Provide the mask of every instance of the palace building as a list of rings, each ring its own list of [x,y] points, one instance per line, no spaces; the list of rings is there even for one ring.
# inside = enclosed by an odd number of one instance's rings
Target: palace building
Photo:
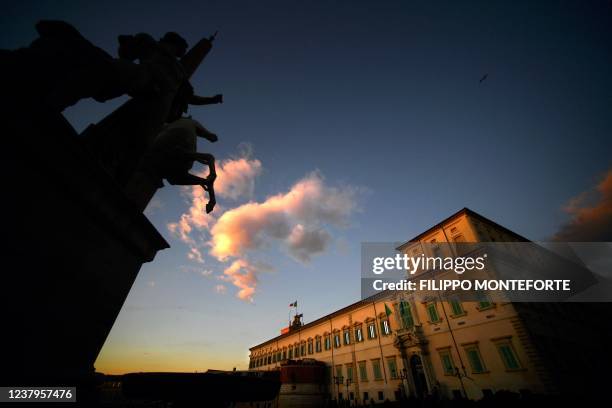
[[[610,338],[601,324],[592,325],[593,306],[588,304],[494,302],[486,298],[479,301],[464,302],[454,299],[424,301],[412,297],[405,292],[387,291],[357,302],[303,325],[298,314],[289,329],[280,335],[250,348],[250,370],[279,370],[283,367],[317,363],[324,367],[319,376],[302,382],[296,374],[282,383],[279,399],[268,406],[310,406],[321,405],[322,400],[347,400],[354,405],[398,400],[408,397],[424,398],[429,395],[448,399],[464,397],[477,400],[502,390],[526,394],[554,394],[571,389],[581,392],[594,384],[585,373],[596,370],[598,355]],[[463,209],[397,248],[400,252],[409,253],[417,243],[448,242],[527,242],[525,238],[468,209]]]

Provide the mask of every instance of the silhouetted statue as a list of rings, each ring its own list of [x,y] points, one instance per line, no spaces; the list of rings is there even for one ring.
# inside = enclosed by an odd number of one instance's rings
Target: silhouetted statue
[[[186,41],[176,33],[168,33],[157,42],[147,34],[120,37],[120,56],[126,60],[137,60],[151,73],[156,92],[145,96],[137,95],[98,123],[87,128],[84,133],[89,148],[100,160],[102,164],[123,187],[127,186],[148,149],[152,147],[153,141],[161,131],[164,124],[179,119],[186,110],[189,104],[206,104],[222,102],[222,96],[218,95],[209,98],[196,96],[189,82],[190,78],[212,47],[213,37],[202,39],[186,53],[187,45]]]
[[[158,41],[145,34],[119,37],[118,58],[93,45],[69,24],[58,21],[42,21],[36,25],[39,36],[27,47],[12,51],[0,50],[0,85],[3,103],[0,113],[5,134],[4,156],[0,163],[7,215],[3,221],[12,238],[4,244],[3,257],[12,264],[28,259],[24,273],[8,274],[2,282],[13,289],[0,296],[3,321],[14,317],[17,336],[2,336],[8,345],[0,353],[3,370],[17,383],[35,385],[72,384],[78,388],[81,406],[94,406],[97,393],[94,363],[143,264],[152,261],[158,252],[170,246],[142,212],[164,178],[173,184],[201,185],[209,194],[208,213],[215,207],[214,184],[216,175],[213,155],[196,152],[197,135],[214,142],[217,138],[194,120],[180,118],[190,104],[222,103],[221,95],[208,98],[196,95],[188,80],[212,47],[212,39],[203,39],[187,52],[187,43],[177,33],[168,33]],[[101,102],[126,94],[132,98],[80,136],[62,114],[64,109],[84,98],[93,98]],[[195,160],[209,166],[209,177],[198,177],[188,172]],[[41,168],[45,175],[45,183],[38,183],[34,195],[31,181],[40,179]],[[27,323],[36,319],[41,310],[48,311],[47,316],[35,325]],[[272,390],[277,393],[281,383],[275,378]],[[36,197],[44,197],[44,212],[40,211],[41,201]],[[49,270],[62,271],[51,275]]]
[[[216,176],[213,155],[196,152],[196,135],[215,142],[217,137],[195,121],[182,117],[190,105],[204,105],[222,103],[224,98],[220,94],[210,97],[196,95],[189,79],[212,48],[212,43],[216,35],[201,40],[188,51],[188,43],[178,33],[168,32],[159,41],[145,33],[118,36],[118,59],[86,40],[71,24],[60,21],[41,21],[35,25],[39,36],[29,47],[0,53],[0,61],[7,73],[1,77],[9,99],[16,110],[23,109],[22,105],[58,113],[84,98],[92,97],[101,102],[126,94],[134,97],[95,125],[90,125],[82,134],[85,145],[140,210],[144,208],[165,177],[171,184],[200,185],[209,193],[208,213],[213,210],[215,203],[213,183]],[[194,160],[210,166],[210,177],[203,179],[189,173]]]
[[[206,206],[206,212],[210,214],[216,203],[214,191],[214,183],[216,176],[214,155],[197,152],[197,137],[202,137],[214,143],[218,140],[217,136],[209,131],[197,121],[190,118],[181,118],[171,123],[166,125],[156,138],[127,187],[128,195],[136,203],[140,210],[144,210],[158,188],[163,186],[162,179],[166,179],[171,185],[200,185],[209,194],[209,201]],[[209,176],[204,178],[188,173],[196,161],[209,167]]]
[[[60,112],[82,99],[91,97],[101,102],[126,94],[134,96],[151,92],[154,88],[152,78],[147,69],[126,59],[114,58],[105,51],[95,46],[87,40],[71,25],[62,21],[41,21],[35,25],[39,36],[29,47],[11,51],[2,51],[2,67],[8,74],[4,74],[5,88],[11,97],[32,103],[42,104]]]

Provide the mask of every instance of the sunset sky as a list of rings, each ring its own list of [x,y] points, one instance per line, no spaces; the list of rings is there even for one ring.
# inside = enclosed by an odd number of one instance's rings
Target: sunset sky
[[[168,31],[177,31],[191,43],[218,30],[216,45],[191,82],[201,95],[224,94],[225,104],[191,109],[190,114],[220,136],[216,145],[201,140],[199,148],[218,157],[218,206],[210,217],[204,214],[205,198],[200,190],[168,186],[160,190],[145,213],[172,246],[143,267],[97,361],[96,370],[108,373],[248,368],[248,348],[275,335],[288,323],[289,304],[297,299],[306,323],[359,299],[360,291],[359,243],[366,241],[404,241],[466,206],[531,239],[544,240],[584,220],[601,225],[599,215],[610,211],[612,196],[612,78],[612,3],[608,2],[466,2],[256,2],[105,2],[92,5],[83,2],[29,1],[3,6],[0,48],[11,49],[28,45],[36,36],[34,25],[38,19],[63,19],[73,24],[87,39],[116,56],[117,35],[147,32],[158,38]],[[102,104],[84,100],[64,113],[79,132],[117,107],[125,98]]]

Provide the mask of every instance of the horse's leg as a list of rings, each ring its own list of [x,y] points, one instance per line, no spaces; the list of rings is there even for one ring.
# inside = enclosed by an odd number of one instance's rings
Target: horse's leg
[[[170,184],[177,185],[200,185],[207,193],[208,191],[209,200],[206,206],[206,212],[209,213],[213,210],[216,204],[216,199],[214,189],[214,183],[210,180],[203,178],[199,177],[189,173],[186,173],[181,175],[168,177],[166,178]]]
[[[170,184],[175,185],[203,185],[207,184],[207,179],[188,173],[181,173],[183,174],[174,175],[166,177],[166,179]]]
[[[207,178],[212,184],[217,177],[215,165],[215,158],[212,154],[195,152],[196,153],[189,153],[188,155],[189,159],[196,161],[209,167],[209,174]]]
[[[209,198],[206,208],[206,212],[210,213],[216,204],[216,200],[214,190],[214,182],[217,176],[215,166],[215,159],[213,155],[206,153],[193,152],[191,153],[184,153],[180,154],[182,160],[192,160],[197,161],[209,167],[209,174],[205,179],[191,174],[187,172],[165,178],[172,184],[183,185],[201,185],[204,190],[208,192]]]
[[[211,182],[210,183],[205,186],[207,187],[202,187],[207,191],[209,196],[209,200],[206,206],[206,212],[209,213],[213,210],[216,204],[216,200],[214,188],[214,184],[215,183]]]
[[[216,204],[216,200],[214,190],[214,180],[209,180],[209,178],[203,178],[186,172],[181,174],[169,176],[165,178],[170,184],[175,185],[200,185],[204,190],[208,192],[209,200],[206,206],[206,212],[209,213],[213,210]]]

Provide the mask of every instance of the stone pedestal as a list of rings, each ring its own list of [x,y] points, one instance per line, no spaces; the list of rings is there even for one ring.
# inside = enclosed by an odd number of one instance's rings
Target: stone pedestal
[[[153,260],[157,251],[168,247],[167,243],[143,214],[134,207],[114,180],[82,145],[82,141],[63,116],[30,108],[19,116],[10,117],[3,158],[1,162],[3,215],[2,272],[2,301],[1,305],[3,346],[0,351],[3,385],[61,384],[66,385],[88,382],[94,369],[93,364],[125,300],[142,264]]]

